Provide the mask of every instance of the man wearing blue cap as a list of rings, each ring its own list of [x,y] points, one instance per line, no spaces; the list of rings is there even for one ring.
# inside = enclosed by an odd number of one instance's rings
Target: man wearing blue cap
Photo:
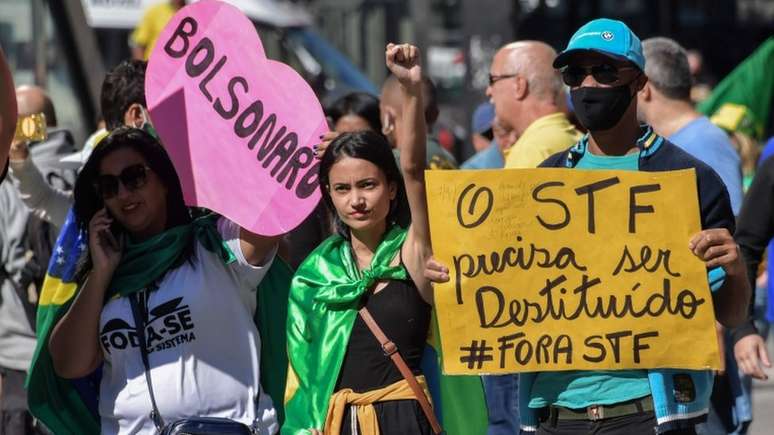
[[[560,70],[564,81],[571,89],[571,98],[579,121],[589,132],[574,147],[549,158],[540,166],[588,169],[606,169],[660,171],[695,168],[696,173],[703,231],[689,241],[689,247],[701,260],[717,264],[709,273],[717,319],[729,327],[743,322],[749,287],[744,266],[733,238],[734,218],[723,182],[712,169],[658,135],[648,125],[640,125],[637,120],[637,93],[646,84],[645,65],[640,40],[623,22],[599,18],[584,25],[574,34],[565,50],[557,56],[552,66]],[[712,372],[654,369],[650,370],[549,372],[521,374],[520,379],[520,411],[523,430],[547,434],[651,434],[655,433],[694,434],[696,423],[705,420],[712,386]]]
[[[552,66],[560,69],[563,81],[570,87],[572,102],[579,121],[589,132],[571,148],[548,158],[540,167],[631,170],[656,172],[693,168],[696,173],[702,231],[687,241],[692,253],[707,263],[716,319],[729,328],[744,323],[750,288],[738,247],[731,236],[734,229],[734,218],[725,186],[719,176],[708,166],[653,132],[652,128],[637,122],[637,93],[647,82],[640,40],[623,22],[598,18],[584,25],[574,34],[565,50],[558,55]],[[654,433],[675,435],[696,433],[695,424],[706,420],[713,380],[713,372],[675,369],[610,370],[521,373],[519,377],[519,415],[522,431],[549,434],[649,435]],[[425,275],[436,283],[449,281],[449,269],[431,259],[426,266]]]

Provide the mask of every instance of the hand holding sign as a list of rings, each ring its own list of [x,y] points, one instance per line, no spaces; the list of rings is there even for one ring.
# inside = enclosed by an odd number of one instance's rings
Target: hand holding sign
[[[744,265],[739,262],[739,249],[729,231],[723,228],[704,230],[692,237],[689,243],[689,247],[696,256],[705,261],[708,268],[721,266],[729,274],[739,273],[744,271]]]
[[[319,138],[322,141],[314,146],[315,156],[317,159],[321,159],[326,150],[329,146],[341,133],[336,131],[329,131]]]
[[[149,62],[146,79],[146,97],[152,120],[178,172],[187,204],[209,208],[229,218],[251,232],[269,236],[285,233],[300,223],[314,208],[319,200],[318,165],[312,147],[328,129],[321,106],[310,86],[289,66],[266,58],[261,42],[252,23],[235,7],[216,0],[204,0],[185,7],[176,14],[161,34]]]

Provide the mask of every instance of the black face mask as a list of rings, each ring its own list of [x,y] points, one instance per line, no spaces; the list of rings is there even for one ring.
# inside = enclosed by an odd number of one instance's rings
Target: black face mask
[[[581,124],[590,131],[602,131],[607,130],[615,126],[629,107],[633,96],[630,92],[630,83],[619,86],[607,88],[589,87],[582,87],[571,90],[571,97],[575,112]]]

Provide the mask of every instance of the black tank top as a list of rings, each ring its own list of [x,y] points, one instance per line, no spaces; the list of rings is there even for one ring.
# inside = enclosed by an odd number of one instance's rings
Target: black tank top
[[[410,369],[416,374],[420,373],[420,363],[428,334],[432,307],[422,299],[412,280],[391,280],[385,287],[375,294],[371,293],[364,295],[365,305],[387,337],[396,344],[401,355]],[[356,316],[337,384],[336,389],[350,388],[359,393],[381,388],[403,379],[402,375],[389,357],[384,354],[379,343],[360,316]]]

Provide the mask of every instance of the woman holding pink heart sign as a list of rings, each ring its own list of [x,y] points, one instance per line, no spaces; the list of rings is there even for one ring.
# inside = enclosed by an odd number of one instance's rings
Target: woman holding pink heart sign
[[[335,212],[336,234],[325,241],[302,263],[293,280],[288,311],[288,353],[290,361],[283,434],[430,434],[442,431],[433,413],[420,363],[430,324],[432,293],[429,281],[423,276],[424,264],[431,254],[424,176],[426,128],[422,100],[422,83],[419,51],[415,46],[388,44],[385,63],[401,84],[404,116],[409,121],[404,129],[399,170],[385,137],[371,131],[344,133],[330,143],[321,157],[320,185],[325,203]]]
[[[115,130],[96,147],[77,179],[73,197],[77,223],[88,232],[87,254],[75,275],[78,286],[73,302],[61,307],[47,340],[49,357],[43,359],[62,379],[82,378],[102,366],[99,394],[99,427],[101,434],[169,433],[174,426],[197,424],[210,430],[196,433],[271,434],[278,432],[279,420],[274,404],[261,385],[261,337],[254,322],[257,306],[258,287],[281,262],[274,259],[278,238],[256,235],[213,213],[198,217],[184,203],[180,182],[169,156],[158,140],[143,130],[122,127]]]

